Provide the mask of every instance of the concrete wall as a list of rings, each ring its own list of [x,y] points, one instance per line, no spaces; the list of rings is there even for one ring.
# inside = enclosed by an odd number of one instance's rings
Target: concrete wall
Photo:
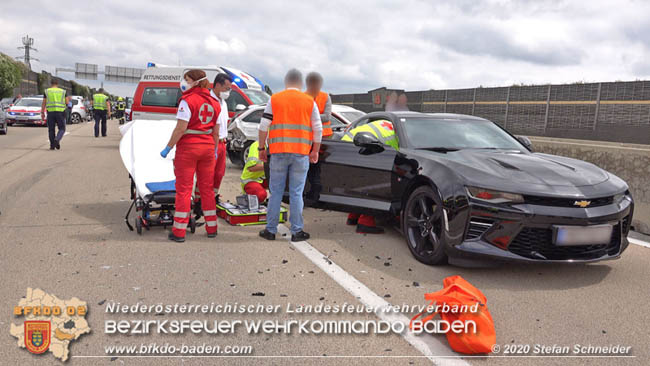
[[[530,136],[534,151],[575,158],[590,162],[612,173],[625,180],[628,184],[635,200],[635,210],[633,224],[635,230],[650,235],[650,145],[643,145],[596,141],[566,139]]]

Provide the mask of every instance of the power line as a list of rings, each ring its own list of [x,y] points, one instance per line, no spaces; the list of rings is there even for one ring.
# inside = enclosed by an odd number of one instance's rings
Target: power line
[[[33,47],[34,41],[35,40],[27,35],[22,38],[22,42],[23,46],[17,48],[23,50],[24,50],[24,56],[19,56],[15,59],[22,60],[26,64],[29,70],[31,70],[31,60],[40,61],[36,58],[31,57],[30,51],[38,52],[39,51]]]

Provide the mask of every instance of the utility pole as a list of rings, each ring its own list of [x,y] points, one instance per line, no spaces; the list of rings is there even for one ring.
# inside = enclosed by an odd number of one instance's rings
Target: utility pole
[[[31,69],[31,60],[38,61],[40,60],[30,57],[30,51],[34,51],[37,52],[38,50],[33,47],[34,39],[27,35],[22,38],[22,42],[23,46],[17,49],[24,49],[24,55],[15,58],[23,61],[30,71]]]

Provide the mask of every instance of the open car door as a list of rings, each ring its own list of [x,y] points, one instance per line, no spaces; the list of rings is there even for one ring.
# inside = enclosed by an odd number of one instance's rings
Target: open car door
[[[397,152],[394,148],[383,144],[383,151],[370,151],[364,147],[355,146],[353,142],[336,140],[323,140],[320,154],[322,191],[320,195],[319,206],[338,211],[372,213],[370,212],[385,213],[390,211],[392,196],[392,181],[394,177],[393,171]],[[365,118],[356,122],[350,129],[380,119],[391,120],[387,117],[375,117],[371,119]]]

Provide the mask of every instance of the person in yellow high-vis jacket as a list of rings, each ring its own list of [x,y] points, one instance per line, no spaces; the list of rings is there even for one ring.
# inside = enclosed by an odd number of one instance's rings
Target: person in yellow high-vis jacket
[[[107,137],[107,118],[110,118],[111,112],[111,105],[108,97],[104,94],[104,90],[100,89],[97,93],[93,95],[93,113],[95,121],[94,130],[94,136],[99,138],[100,124],[101,122],[101,133],[103,137]]]
[[[352,142],[356,134],[362,132],[367,132],[378,138],[381,143],[389,146],[397,150],[399,149],[398,137],[396,135],[391,122],[386,120],[378,120],[355,128],[345,133],[341,140],[344,141]],[[384,233],[384,229],[376,226],[375,218],[370,215],[358,214],[352,213],[348,215],[347,225],[357,225],[356,232],[358,233],[369,234],[379,234]]]
[[[242,189],[246,194],[257,196],[259,202],[261,203],[265,201],[267,197],[268,181],[265,176],[264,163],[259,158],[259,144],[257,141],[250,145],[244,167],[240,178]]]
[[[51,87],[45,90],[45,96],[43,99],[41,111],[41,117],[44,121],[47,118],[48,133],[50,144],[50,150],[60,149],[60,142],[65,134],[66,124],[66,119],[65,115],[66,105],[70,100],[70,97],[66,97],[66,90],[59,88],[57,79],[52,79],[51,83]],[[55,136],[55,128],[58,128],[58,132]],[[47,111],[47,117],[45,115],[45,111]]]

